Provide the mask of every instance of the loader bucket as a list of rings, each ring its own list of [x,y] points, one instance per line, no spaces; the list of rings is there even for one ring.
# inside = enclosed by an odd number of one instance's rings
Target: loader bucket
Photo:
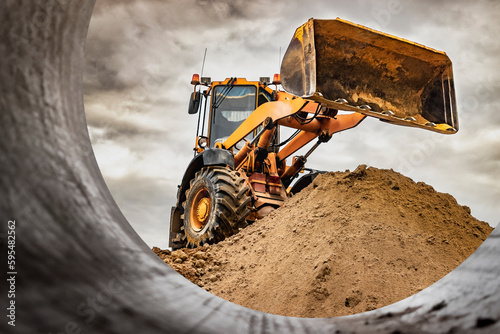
[[[357,112],[396,124],[423,128],[433,131],[450,134],[459,131],[452,68],[452,63],[445,53],[393,36],[385,34],[338,18],[334,20],[322,20],[312,19],[297,29],[283,59],[281,69],[281,78],[283,89],[294,95],[319,102],[331,108]]]

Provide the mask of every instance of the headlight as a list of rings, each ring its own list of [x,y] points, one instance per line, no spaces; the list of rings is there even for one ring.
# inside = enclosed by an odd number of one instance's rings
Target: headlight
[[[208,138],[203,136],[200,136],[198,139],[198,147],[203,148],[203,149],[207,147],[208,145]]]

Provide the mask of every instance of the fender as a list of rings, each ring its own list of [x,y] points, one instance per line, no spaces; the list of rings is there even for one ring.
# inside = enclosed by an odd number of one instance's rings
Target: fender
[[[190,182],[194,177],[197,172],[206,166],[228,166],[234,169],[234,156],[229,150],[215,148],[213,149],[207,149],[194,157],[189,164],[183,177],[180,185],[178,185],[177,199],[176,206],[172,207],[170,221],[169,246],[175,248],[177,243],[181,242],[179,233],[183,233],[181,229],[183,223],[181,217],[183,211],[182,204],[186,199],[185,194],[189,187]]]

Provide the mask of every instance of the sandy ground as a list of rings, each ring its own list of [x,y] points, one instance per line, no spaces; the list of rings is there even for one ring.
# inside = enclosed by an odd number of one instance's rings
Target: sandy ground
[[[285,202],[284,206],[233,236],[216,245],[173,251],[152,248],[165,262],[194,283],[218,296],[240,305],[269,313],[300,317],[329,317],[353,314],[375,309],[403,299],[429,286],[451,271],[462,262],[479,246],[492,230],[488,224],[472,217],[469,208],[458,204],[451,195],[437,192],[429,185],[412,180],[391,170],[384,170],[361,165],[355,171],[329,173],[318,176],[310,186]]]

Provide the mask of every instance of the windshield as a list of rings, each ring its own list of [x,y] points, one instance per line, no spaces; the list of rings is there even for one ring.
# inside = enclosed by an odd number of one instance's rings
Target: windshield
[[[256,108],[256,86],[234,86],[220,85],[213,88],[212,109],[213,110],[210,139],[210,147],[213,147],[216,142],[224,142]],[[253,138],[253,134],[250,134],[247,139]]]

